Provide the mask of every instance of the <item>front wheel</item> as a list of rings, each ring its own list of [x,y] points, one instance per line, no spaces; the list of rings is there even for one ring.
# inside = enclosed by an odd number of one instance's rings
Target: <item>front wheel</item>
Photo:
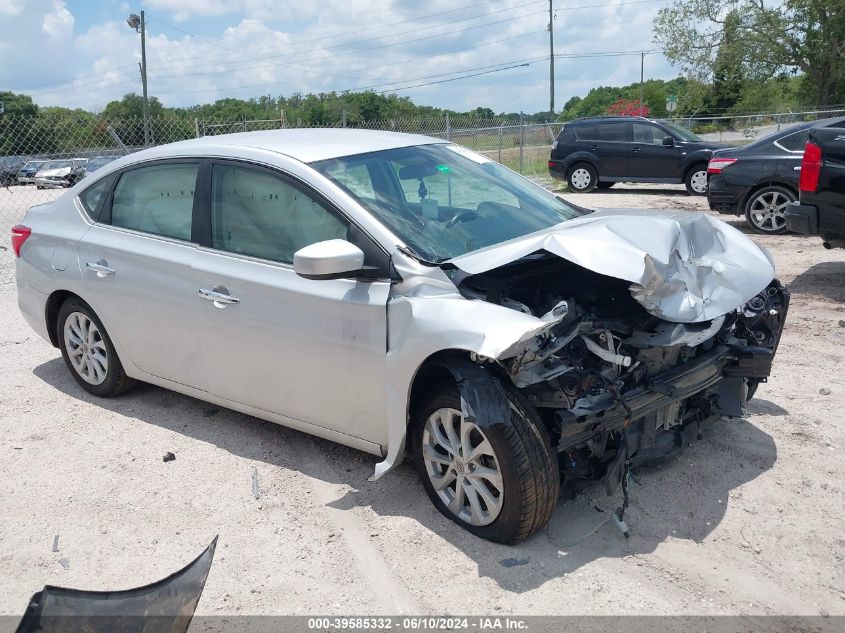
[[[706,164],[701,164],[690,169],[687,173],[685,179],[685,186],[689,195],[695,195],[702,196],[707,195],[707,168]]]
[[[527,538],[547,524],[557,503],[560,484],[558,464],[548,435],[536,413],[520,394],[511,389],[507,393],[511,414],[508,420],[494,424],[463,418],[457,386],[445,385],[431,391],[417,406],[412,417],[411,439],[415,465],[429,497],[441,513],[477,536],[496,542],[514,544]]]
[[[115,349],[103,325],[89,305],[77,298],[69,298],[60,308],[56,325],[57,337],[64,361],[77,383],[91,394],[101,397],[110,397],[115,396],[131,388],[134,384],[134,380],[126,375]]]
[[[751,196],[746,204],[745,211],[746,220],[749,226],[754,232],[762,234],[782,234],[787,232],[785,211],[788,203],[796,201],[796,197],[790,190],[779,186],[769,186],[757,191]]]
[[[575,193],[586,193],[592,191],[596,186],[598,182],[598,176],[594,167],[587,163],[578,163],[572,167],[567,178],[568,185],[571,191]]]

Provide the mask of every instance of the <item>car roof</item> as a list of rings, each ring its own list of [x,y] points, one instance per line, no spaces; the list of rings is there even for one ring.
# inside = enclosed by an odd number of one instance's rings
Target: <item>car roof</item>
[[[594,122],[603,122],[626,121],[636,120],[641,121],[657,122],[655,120],[640,116],[618,115],[610,115],[606,116],[601,116],[585,117],[577,119],[568,123],[569,125],[576,124]]]
[[[156,153],[163,157],[178,154],[188,148],[199,148],[212,145],[217,146],[226,145],[234,147],[263,149],[286,155],[305,163],[384,150],[425,144],[444,143],[443,139],[420,135],[384,131],[341,128],[306,128],[235,133],[223,135],[208,136],[174,143],[153,148],[145,152],[147,158]]]

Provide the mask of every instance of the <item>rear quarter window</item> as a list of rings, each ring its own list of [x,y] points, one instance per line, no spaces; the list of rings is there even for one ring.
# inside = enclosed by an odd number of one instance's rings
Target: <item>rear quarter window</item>
[[[775,145],[781,149],[790,152],[803,152],[809,133],[809,129],[805,129],[786,136],[774,142]]]
[[[597,124],[581,124],[574,128],[575,133],[577,140],[597,140]]]
[[[98,213],[97,213],[99,204],[103,197],[108,191],[113,178],[108,176],[101,179],[86,189],[79,195],[79,199],[83,207],[91,218],[96,221]]]

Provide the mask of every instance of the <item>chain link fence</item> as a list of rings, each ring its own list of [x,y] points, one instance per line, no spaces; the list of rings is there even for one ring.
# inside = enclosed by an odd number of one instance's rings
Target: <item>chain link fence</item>
[[[198,137],[248,131],[311,127],[301,121],[288,121],[283,114],[274,120],[228,121],[187,118],[152,118],[145,124],[142,119],[108,120],[92,115],[56,118],[0,118],[0,285],[14,281],[14,258],[10,244],[10,228],[19,222],[29,207],[54,200],[62,193],[64,187],[90,175],[95,169],[114,158],[143,149],[145,136],[155,145]],[[322,123],[319,127],[350,127],[422,134],[449,140],[479,152],[546,187],[561,186],[550,179],[547,166],[551,146],[565,122],[544,123],[528,122],[521,118],[448,116],[413,117],[361,122],[347,125],[346,116],[334,123]],[[815,110],[806,112],[765,114],[726,117],[691,117],[672,121],[705,139],[732,144],[743,144],[805,121],[845,115],[845,110]],[[49,167],[57,167],[59,175],[48,181],[45,175]]]

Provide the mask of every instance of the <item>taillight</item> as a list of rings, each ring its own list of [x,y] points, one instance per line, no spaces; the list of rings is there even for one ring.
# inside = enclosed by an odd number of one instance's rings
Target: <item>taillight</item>
[[[717,157],[710,160],[708,164],[707,171],[708,174],[720,174],[723,169],[728,166],[733,164],[739,160],[735,158],[725,158]]]
[[[30,228],[22,225],[17,225],[12,227],[11,232],[11,242],[12,248],[16,256],[20,257],[21,248],[26,240],[29,238],[32,232]]]
[[[808,142],[805,147],[801,167],[799,182],[799,187],[800,191],[813,193],[817,191],[819,182],[822,164],[822,150],[820,146],[812,142]]]

